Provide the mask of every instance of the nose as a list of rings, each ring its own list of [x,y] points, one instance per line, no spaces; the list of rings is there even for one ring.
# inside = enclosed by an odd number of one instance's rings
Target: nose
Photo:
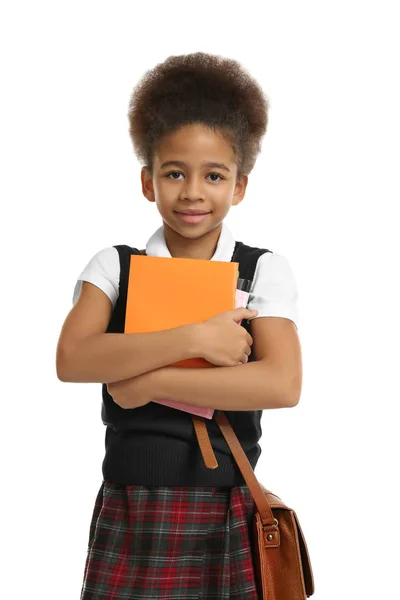
[[[186,176],[184,181],[184,185],[182,187],[181,196],[180,194],[181,199],[189,199],[193,200],[204,199],[201,177],[197,177],[193,175],[191,176]]]

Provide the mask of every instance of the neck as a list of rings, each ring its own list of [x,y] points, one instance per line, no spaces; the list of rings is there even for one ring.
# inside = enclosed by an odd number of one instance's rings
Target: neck
[[[216,250],[222,229],[222,222],[216,228],[197,237],[183,237],[171,228],[164,222],[164,235],[167,247],[172,257],[179,258],[185,258],[210,260],[214,254]]]

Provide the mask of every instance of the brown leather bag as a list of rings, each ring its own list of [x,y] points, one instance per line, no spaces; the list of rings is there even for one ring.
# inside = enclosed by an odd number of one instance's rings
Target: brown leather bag
[[[304,600],[314,594],[314,579],[306,542],[295,511],[284,504],[281,499],[259,483],[244,451],[225,414],[222,410],[215,418],[251,493],[257,508],[254,515],[253,526],[253,556],[256,582],[260,599],[267,600]],[[209,468],[217,468],[218,464],[210,441],[206,424],[203,418],[192,415],[195,431],[205,464]]]

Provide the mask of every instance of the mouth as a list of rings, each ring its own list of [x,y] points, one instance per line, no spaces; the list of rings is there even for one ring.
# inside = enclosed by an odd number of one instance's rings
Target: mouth
[[[195,214],[191,213],[186,213],[175,211],[174,212],[186,222],[189,223],[198,223],[203,221],[207,218],[209,214],[212,214],[210,212],[206,213]]]

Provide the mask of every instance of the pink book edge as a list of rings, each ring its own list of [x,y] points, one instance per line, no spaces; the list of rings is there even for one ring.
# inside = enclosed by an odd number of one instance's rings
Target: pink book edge
[[[169,400],[162,400],[158,399],[153,401],[166,406],[180,410],[185,412],[210,419],[212,418],[214,412],[213,408],[200,407],[187,404],[175,401]]]

